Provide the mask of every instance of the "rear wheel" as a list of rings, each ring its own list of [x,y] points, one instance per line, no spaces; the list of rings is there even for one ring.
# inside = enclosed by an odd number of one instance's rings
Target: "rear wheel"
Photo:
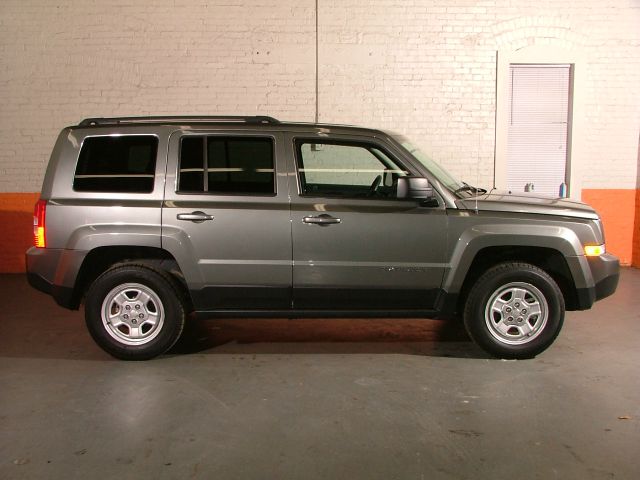
[[[173,346],[181,334],[185,319],[185,309],[178,290],[170,276],[164,272],[141,265],[122,265],[110,269],[97,278],[91,286],[86,296],[85,305],[85,320],[90,333],[99,346],[114,357],[127,360],[145,360],[163,354]]]
[[[474,341],[487,352],[496,357],[517,359],[534,357],[550,346],[558,335],[563,323],[565,310],[564,299],[556,282],[544,271],[533,265],[525,263],[502,263],[490,269],[476,281],[470,292],[465,305],[464,316],[465,327]]]

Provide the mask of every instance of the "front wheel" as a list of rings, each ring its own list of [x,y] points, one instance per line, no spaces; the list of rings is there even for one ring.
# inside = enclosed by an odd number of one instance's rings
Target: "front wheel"
[[[145,360],[163,354],[173,346],[181,334],[185,319],[185,308],[175,284],[167,273],[141,265],[121,265],[109,269],[94,281],[86,295],[85,304],[85,319],[89,332],[98,345],[108,353],[117,358],[127,360]]]
[[[500,264],[490,269],[477,280],[470,292],[465,305],[464,314],[464,321],[467,331],[474,341],[488,353],[496,357],[514,359],[532,358],[550,346],[558,335],[563,324],[565,308],[563,295],[555,281],[545,271],[531,264],[514,262]]]

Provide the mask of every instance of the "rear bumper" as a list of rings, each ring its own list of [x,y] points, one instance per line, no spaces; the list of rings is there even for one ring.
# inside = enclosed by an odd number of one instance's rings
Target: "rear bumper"
[[[31,272],[27,272],[27,279],[30,286],[37,290],[46,294],[51,295],[52,288],[52,284],[43,277],[37,274]]]
[[[58,305],[70,309],[77,309],[78,307],[77,303],[73,299],[73,289],[66,287],[55,285],[46,280],[45,278],[37,274],[28,272],[27,277],[28,283],[35,289],[52,296]]]
[[[65,283],[67,274],[77,262],[69,262],[69,254],[65,255],[66,251],[61,249],[43,249],[32,247],[26,253],[27,279],[29,284],[34,288],[44,293],[51,295],[60,306],[71,309],[77,309],[79,306],[78,302],[74,295],[73,284],[67,285]],[[77,273],[77,268],[73,268],[73,273]]]
[[[610,254],[604,254],[598,257],[589,258],[588,261],[594,283],[594,287],[581,288],[577,289],[578,310],[583,310],[590,309],[594,302],[612,295],[615,291],[618,285],[620,267],[618,258]]]

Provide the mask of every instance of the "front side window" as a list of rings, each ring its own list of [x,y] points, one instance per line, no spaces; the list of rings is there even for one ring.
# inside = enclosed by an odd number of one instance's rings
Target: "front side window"
[[[88,137],[83,142],[75,172],[73,187],[75,191],[86,192],[110,192],[149,193],[153,191],[157,149],[158,141],[157,137],[148,135],[131,135],[129,136],[112,136]]]
[[[181,140],[178,185],[178,193],[207,193],[261,195],[275,194],[274,146],[272,138],[254,137],[186,136]]]
[[[397,177],[409,175],[406,170],[382,150],[376,146],[371,144],[344,142],[315,143],[311,141],[297,141],[297,157],[301,191],[302,195],[321,196],[354,197],[395,197],[397,188]]]

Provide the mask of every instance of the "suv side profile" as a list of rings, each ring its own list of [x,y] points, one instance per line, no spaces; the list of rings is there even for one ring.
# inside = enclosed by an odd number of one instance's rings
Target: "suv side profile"
[[[146,360],[168,351],[179,338],[187,317],[244,316],[461,317],[471,338],[489,354],[503,358],[531,358],[546,349],[560,332],[566,310],[582,310],[616,291],[620,262],[605,250],[602,223],[590,206],[565,199],[491,192],[460,182],[402,136],[384,131],[348,126],[280,122],[270,117],[123,117],[87,119],[61,131],[53,150],[34,215],[34,246],[26,252],[29,284],[51,295],[61,306],[75,310],[84,302],[86,325],[97,344],[117,359]]]

